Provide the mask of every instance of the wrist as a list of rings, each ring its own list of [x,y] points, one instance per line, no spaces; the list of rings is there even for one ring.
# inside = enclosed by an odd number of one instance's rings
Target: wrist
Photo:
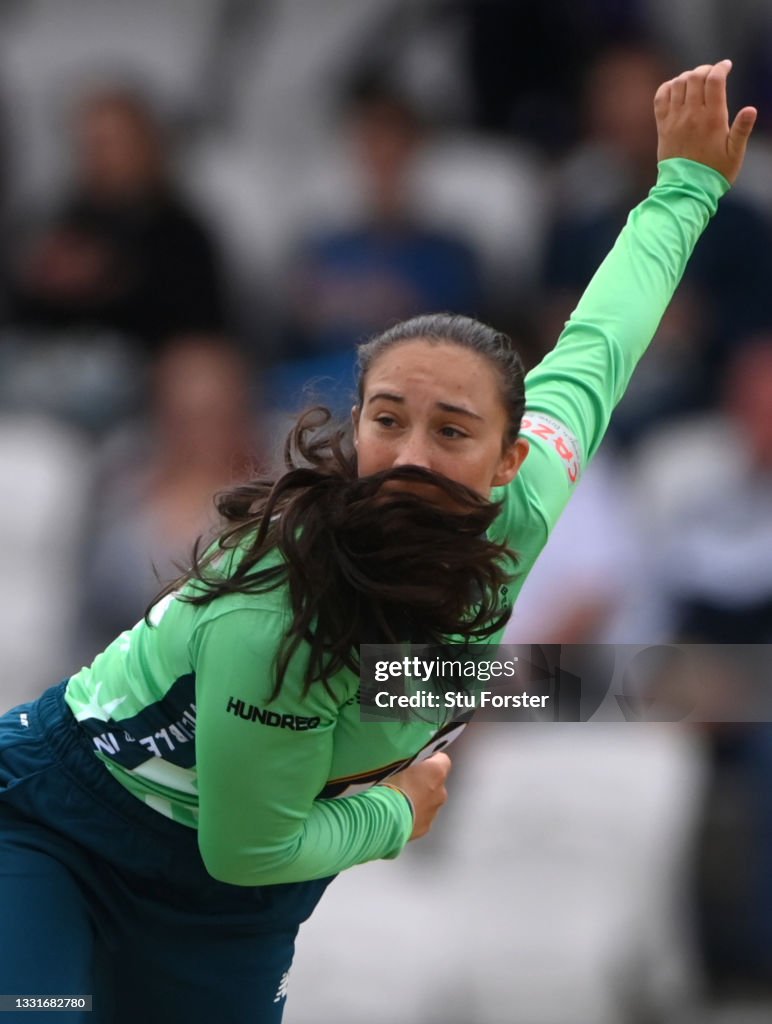
[[[413,824],[415,824],[415,807],[411,798],[405,790],[394,784],[389,782],[381,782],[376,785],[384,788],[388,788],[402,795],[409,807]]]
[[[732,187],[728,179],[719,171],[709,165],[688,157],[678,156],[669,156],[658,160],[658,184],[676,184],[683,183],[700,186],[716,194],[718,199]]]

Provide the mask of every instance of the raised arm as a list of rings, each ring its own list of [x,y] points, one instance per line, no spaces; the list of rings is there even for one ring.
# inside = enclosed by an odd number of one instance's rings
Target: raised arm
[[[703,65],[661,85],[655,96],[659,167],[658,182],[646,199],[631,212],[624,230],[591,281],[554,348],[526,378],[527,413],[522,432],[533,448],[507,496],[502,532],[518,547],[524,523],[532,523],[525,546],[538,547],[562,510],[581,471],[600,445],[613,410],[624,392],[635,367],[655,333],[698,240],[717,207],[718,201],[738,175],[756,116],[755,108],[744,107],[729,126],[725,84],[732,62],[723,61],[715,65]],[[537,550],[526,552],[525,564],[537,555]]]
[[[592,279],[554,349],[526,379],[528,408],[550,414],[564,422],[579,440],[581,459],[586,462],[595,452],[636,365],[651,340],[679,282],[692,251],[722,196],[739,172],[757,111],[744,107],[729,127],[725,83],[732,63],[725,61],[715,65],[704,65],[661,85],[653,101],[658,131],[659,178],[648,198],[633,210],[615,246]]]

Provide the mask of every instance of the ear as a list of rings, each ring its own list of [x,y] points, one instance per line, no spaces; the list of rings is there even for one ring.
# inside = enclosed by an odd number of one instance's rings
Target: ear
[[[351,410],[351,414],[354,430],[354,445],[357,446],[358,442],[358,434],[361,411],[360,406],[354,405]]]
[[[529,442],[523,438],[519,438],[508,447],[503,454],[491,483],[492,487],[504,486],[514,479],[528,454],[530,449]]]

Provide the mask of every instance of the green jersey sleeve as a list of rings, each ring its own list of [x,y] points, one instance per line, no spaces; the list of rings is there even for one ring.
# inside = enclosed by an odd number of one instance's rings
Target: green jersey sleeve
[[[613,248],[595,274],[552,351],[526,377],[526,411],[521,432],[531,448],[515,481],[492,495],[504,505],[490,533],[494,539],[506,541],[518,554],[520,583],[531,567],[574,489],[581,472],[594,455],[606,431],[614,408],[621,398],[636,365],[651,340],[681,278],[690,254],[730,184],[722,175],[704,165],[680,158],[660,162],[657,183],[646,199],[633,209]]]
[[[274,681],[273,660],[287,624],[282,613],[264,610],[258,627],[254,611],[233,609],[206,618],[192,635],[191,656],[196,672],[197,729],[196,738],[199,810],[198,837],[200,852],[209,873],[218,880],[247,887],[325,878],[353,865],[373,859],[396,857],[412,834],[412,812],[404,794],[380,785],[346,799],[316,799],[330,776],[340,704],[321,684],[303,696],[300,672],[291,664],[279,697],[270,702]]]

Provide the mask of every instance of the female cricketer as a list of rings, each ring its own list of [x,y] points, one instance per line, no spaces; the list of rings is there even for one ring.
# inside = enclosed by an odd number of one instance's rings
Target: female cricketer
[[[301,420],[294,433],[297,461],[275,482],[253,481],[220,497],[223,526],[215,544],[195,552],[192,569],[155,603],[147,618],[122,634],[88,667],[0,719],[0,993],[20,1014],[32,1006],[46,1019],[53,1000],[68,1000],[68,1019],[117,1024],[279,1022],[283,1011],[296,932],[336,873],[374,858],[396,858],[408,840],[425,834],[446,797],[446,734],[428,721],[365,723],[359,717],[357,655],[362,642],[498,640],[515,595],[603,436],[610,416],[673,294],[694,245],[741,166],[757,112],[747,107],[728,125],[725,62],[696,68],[660,86],[654,101],[659,137],[657,185],[634,211],[552,350],[524,381],[520,362],[506,339],[481,323],[445,314],[420,317],[391,329],[360,348],[361,379],[349,439],[314,418]]]

